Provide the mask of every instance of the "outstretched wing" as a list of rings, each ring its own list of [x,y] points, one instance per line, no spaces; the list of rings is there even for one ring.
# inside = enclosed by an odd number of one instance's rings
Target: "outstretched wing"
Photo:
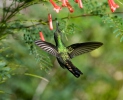
[[[67,47],[67,48],[69,51],[70,58],[72,58],[76,56],[81,55],[81,54],[89,52],[100,47],[103,43],[99,42],[86,42],[84,43],[79,43],[73,44]]]
[[[39,46],[39,47],[45,51],[46,51],[50,54],[56,57],[58,57],[57,47],[56,49],[55,45],[52,44],[45,41],[38,40],[34,42],[36,43],[35,44]]]

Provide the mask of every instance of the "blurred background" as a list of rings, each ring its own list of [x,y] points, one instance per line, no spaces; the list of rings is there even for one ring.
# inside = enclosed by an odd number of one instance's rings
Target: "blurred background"
[[[10,30],[16,32],[13,34],[8,34],[5,38],[1,40],[0,45],[0,59],[1,75],[0,77],[8,76],[1,79],[0,86],[0,100],[123,100],[123,95],[122,97],[123,91],[123,45],[120,41],[121,37],[119,36],[116,37],[117,34],[112,34],[116,27],[109,27],[112,23],[107,23],[99,16],[85,16],[83,17],[77,17],[64,20],[68,25],[74,24],[75,27],[74,32],[63,33],[64,38],[63,39],[66,46],[68,46],[74,43],[78,43],[90,41],[95,41],[102,42],[103,46],[89,53],[81,55],[72,59],[73,64],[83,72],[82,76],[78,78],[75,77],[66,69],[61,68],[55,58],[43,51],[39,48],[33,44],[37,50],[38,54],[42,56],[42,60],[39,63],[34,55],[30,53],[30,45],[24,42],[24,32],[22,31]],[[59,19],[69,16],[75,16],[85,14],[89,14],[92,9],[88,10],[88,6],[87,5],[86,0],[83,0],[83,4],[84,8],[82,9],[79,8],[78,5],[71,1],[71,5],[72,5],[74,9],[74,13],[69,13],[69,10],[67,8],[63,8],[61,12],[57,13],[53,10],[53,6],[48,2],[44,2],[40,4],[36,4],[22,10],[11,20],[30,20],[41,19],[47,22],[48,13],[52,13],[52,19],[58,18]],[[54,44],[53,32],[55,31],[55,21],[53,22],[54,30],[50,31],[48,25],[38,25],[38,30],[35,30],[36,34],[33,35],[36,36],[35,40],[39,40],[39,36],[38,32],[41,31],[44,33],[45,40]],[[101,0],[102,3],[97,2],[98,6],[102,5],[108,1],[106,0]],[[120,12],[123,8],[121,4],[119,4],[120,8],[115,11]],[[33,22],[22,23],[30,26]],[[123,18],[123,14],[115,14],[118,16]],[[105,13],[109,12],[110,14],[110,9],[108,7]],[[2,70],[2,66],[5,66],[4,70]],[[45,62],[45,65],[41,65],[41,64]],[[4,75],[1,74],[5,71]],[[66,26],[63,27],[66,28]]]

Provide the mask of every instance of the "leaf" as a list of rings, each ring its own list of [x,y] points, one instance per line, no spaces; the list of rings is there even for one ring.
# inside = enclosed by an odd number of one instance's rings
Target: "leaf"
[[[7,65],[6,64],[5,62],[4,62],[0,62],[0,66],[1,68]]]
[[[6,74],[6,77],[11,78],[11,75],[10,74]]]
[[[119,33],[115,36],[117,37],[122,34],[120,33],[122,32],[117,32]]]
[[[4,67],[3,70],[6,71],[10,71],[10,68],[8,67]]]
[[[112,32],[115,33],[119,31],[118,27],[117,29],[116,29]]]
[[[121,43],[123,40],[123,35],[120,40]]]

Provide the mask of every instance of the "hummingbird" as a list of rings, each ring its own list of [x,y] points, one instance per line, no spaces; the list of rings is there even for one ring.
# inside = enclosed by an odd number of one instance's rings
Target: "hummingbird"
[[[104,44],[100,42],[92,42],[76,43],[69,46],[65,46],[64,42],[63,44],[62,33],[59,28],[59,24],[57,20],[56,25],[56,31],[54,32],[54,36],[55,44],[57,45],[54,45],[48,42],[40,40],[35,41],[35,44],[45,51],[52,55],[56,57],[58,62],[62,68],[65,68],[69,70],[74,76],[78,78],[78,76],[79,78],[81,74],[83,74],[78,68],[74,66],[72,62],[70,60],[75,57],[85,53],[91,52],[93,50],[98,48]]]

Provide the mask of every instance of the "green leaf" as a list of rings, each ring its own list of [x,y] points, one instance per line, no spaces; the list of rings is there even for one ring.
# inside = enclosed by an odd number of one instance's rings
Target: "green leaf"
[[[120,32],[116,35],[117,38],[120,34],[121,36],[121,32]]]
[[[116,29],[112,32],[115,33],[119,31],[119,29]]]
[[[6,67],[6,63],[4,62],[0,62],[0,68],[4,67],[5,65]]]
[[[121,43],[123,40],[123,35],[120,40]]]
[[[10,71],[10,68],[8,67],[4,67],[3,70],[6,71]]]

